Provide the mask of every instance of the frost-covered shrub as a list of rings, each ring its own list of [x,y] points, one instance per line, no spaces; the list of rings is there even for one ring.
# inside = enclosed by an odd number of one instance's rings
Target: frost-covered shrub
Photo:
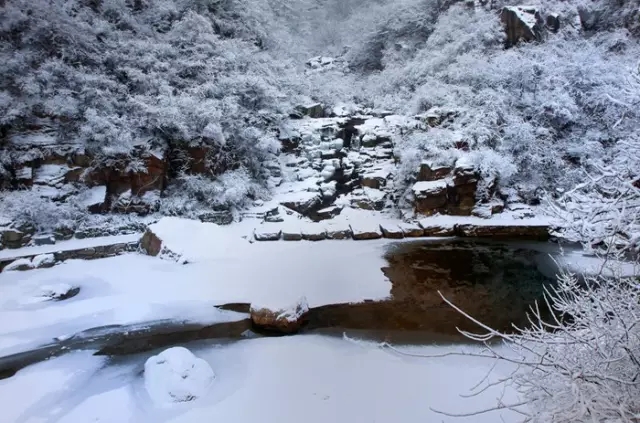
[[[175,185],[170,188],[165,199],[163,199],[161,213],[171,215],[187,215],[193,217],[197,217],[199,213],[203,211],[203,207],[216,210],[229,209],[241,209],[250,204],[252,200],[265,199],[269,196],[267,189],[253,180],[246,169],[242,168],[234,171],[228,171],[213,181],[200,175],[183,175],[178,178]]]
[[[29,191],[0,191],[0,200],[2,216],[8,219],[18,225],[24,225],[33,227],[38,232],[51,232],[60,227],[65,227],[75,229],[82,222],[86,219],[86,212],[72,204],[55,202],[48,198],[42,197],[35,192]]]
[[[517,410],[524,422],[540,423],[609,422],[634,423],[640,416],[640,314],[640,288],[637,277],[629,277],[629,272],[619,273],[621,269],[603,265],[604,272],[597,275],[587,275],[583,281],[571,273],[560,276],[557,286],[548,289],[546,308],[554,311],[551,318],[539,305],[532,308],[531,327],[516,329],[514,334],[499,333],[471,316],[464,314],[478,324],[485,334],[463,333],[471,339],[485,343],[486,349],[482,356],[513,363],[515,371],[496,383],[515,389],[521,402],[500,402],[494,407],[483,412],[499,409]],[[492,340],[502,340],[506,348],[499,350]],[[482,392],[483,387],[478,386],[471,395],[477,395]]]
[[[196,144],[211,137],[211,128],[215,128],[215,139],[224,140],[238,164],[250,168],[252,176],[259,176],[256,166],[273,149],[271,145],[244,134],[249,127],[263,132],[291,108],[298,91],[292,71],[286,61],[275,60],[270,53],[255,45],[246,25],[234,13],[235,3],[228,1],[170,0],[153,2],[114,0],[87,2],[79,0],[54,0],[50,2],[18,0],[4,5],[0,12],[0,104],[0,126],[14,132],[30,130],[38,118],[47,118],[59,142],[78,141],[96,158],[97,166],[109,164],[113,157],[126,157],[141,145],[162,149],[175,144]],[[238,28],[237,33],[223,32],[222,27]]]

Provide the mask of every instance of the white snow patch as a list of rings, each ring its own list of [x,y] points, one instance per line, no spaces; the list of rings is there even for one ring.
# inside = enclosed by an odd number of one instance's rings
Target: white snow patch
[[[35,175],[33,183],[37,184],[49,184],[54,185],[59,182],[63,181],[65,175],[70,169],[67,165],[45,164],[35,170]]]
[[[150,357],[144,364],[144,384],[147,392],[154,403],[163,406],[196,400],[206,395],[215,379],[215,375],[210,365],[204,360],[197,357],[187,349],[183,347],[174,347],[166,350],[157,355]]]
[[[28,269],[33,268],[33,264],[32,264],[31,260],[30,260],[26,258],[22,258],[17,260],[16,260],[7,265],[4,269],[4,271],[15,271],[15,270],[27,268]]]
[[[38,268],[55,263],[55,258],[53,254],[49,253],[50,254],[41,254],[36,256],[32,259],[32,263],[34,267]]]
[[[437,193],[441,192],[447,188],[447,180],[437,180],[435,181],[420,181],[415,183],[412,188],[413,193],[417,196],[421,195],[425,195]]]
[[[96,205],[102,204],[105,200],[107,187],[103,185],[101,186],[96,186],[88,189],[82,193],[78,197],[79,203],[86,208],[91,206]]]

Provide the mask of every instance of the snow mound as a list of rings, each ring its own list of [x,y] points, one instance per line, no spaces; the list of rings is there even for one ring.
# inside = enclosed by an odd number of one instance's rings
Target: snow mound
[[[145,388],[153,402],[159,405],[168,405],[196,400],[206,394],[215,378],[215,374],[209,364],[204,360],[197,357],[187,349],[183,347],[172,347],[155,356],[150,357],[145,363],[144,370],[144,382]]]

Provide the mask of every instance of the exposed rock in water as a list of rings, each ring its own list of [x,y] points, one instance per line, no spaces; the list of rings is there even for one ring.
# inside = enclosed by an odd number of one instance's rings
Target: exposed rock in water
[[[76,296],[80,292],[81,288],[77,286],[73,286],[65,283],[59,283],[61,284],[49,285],[43,286],[40,288],[41,292],[40,296],[52,300],[57,301],[61,301],[69,299]]]
[[[382,223],[380,227],[385,238],[394,239],[400,239],[404,237],[404,233],[402,229],[398,225],[394,224],[388,224]]]
[[[366,222],[354,222],[350,224],[352,234],[354,240],[366,240],[377,239],[382,238],[382,231],[379,224],[365,221]]]
[[[291,334],[299,331],[307,319],[309,310],[307,301],[304,297],[299,299],[297,303],[285,308],[277,309],[273,309],[252,304],[250,310],[251,319],[254,326],[259,329],[264,331],[281,333],[282,334]]]

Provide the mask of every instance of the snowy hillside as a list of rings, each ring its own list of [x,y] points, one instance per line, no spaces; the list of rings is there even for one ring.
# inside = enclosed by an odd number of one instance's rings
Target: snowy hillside
[[[539,2],[522,6],[500,2],[392,0],[55,0],[50,2],[19,0],[3,3],[0,12],[0,210],[5,227],[15,231],[2,239],[6,247],[28,244],[37,233],[53,234],[60,239],[137,230],[162,215],[179,215],[227,224],[246,215],[264,215],[265,204],[283,205],[317,221],[334,217],[333,207],[377,210],[406,219],[434,214],[490,216],[505,209],[541,205],[536,213],[552,214],[564,222],[567,238],[600,241],[614,234],[628,241],[637,239],[638,223],[634,220],[640,201],[640,91],[638,2]]]

